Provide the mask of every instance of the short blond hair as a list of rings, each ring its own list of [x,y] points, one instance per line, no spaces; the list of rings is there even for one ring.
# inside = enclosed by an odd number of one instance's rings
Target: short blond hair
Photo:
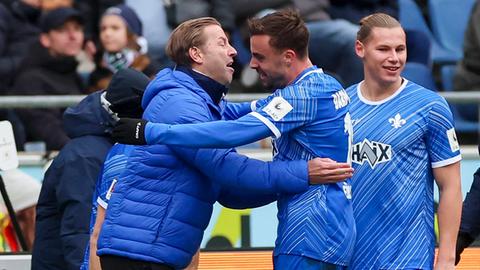
[[[178,65],[183,65],[190,66],[193,62],[189,55],[189,49],[193,47],[198,47],[204,44],[206,40],[203,34],[203,29],[210,25],[216,25],[221,26],[219,22],[215,19],[211,17],[203,17],[201,18],[193,19],[185,21],[175,28],[171,34],[166,47],[166,53],[169,58]]]
[[[360,28],[357,33],[357,40],[363,43],[369,38],[373,28],[377,27],[384,28],[394,28],[398,27],[402,28],[400,22],[391,16],[387,14],[383,13],[375,13],[365,17],[360,20],[359,25],[360,23]]]

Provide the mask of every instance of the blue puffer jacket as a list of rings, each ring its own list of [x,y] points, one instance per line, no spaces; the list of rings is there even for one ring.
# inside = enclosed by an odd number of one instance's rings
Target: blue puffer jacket
[[[218,200],[224,205],[237,208],[254,207],[271,202],[277,193],[295,193],[305,191],[308,186],[307,161],[274,162],[263,162],[247,158],[238,154],[233,149],[201,149],[170,147],[159,145],[152,146],[138,146],[131,152],[125,173],[120,178],[111,197],[98,243],[98,255],[110,254],[134,259],[166,264],[178,269],[186,267],[200,245],[204,231],[210,219],[214,202]],[[148,86],[143,98],[144,118],[150,121],[174,124],[204,122],[222,119],[222,109],[213,103],[209,95],[189,76],[183,72],[164,69]]]

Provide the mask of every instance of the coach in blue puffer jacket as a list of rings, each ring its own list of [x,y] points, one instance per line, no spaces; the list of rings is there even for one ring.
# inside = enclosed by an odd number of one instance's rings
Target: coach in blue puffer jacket
[[[273,201],[278,193],[296,193],[305,191],[308,186],[308,165],[306,161],[264,162],[239,155],[232,149],[202,149],[156,146],[136,146],[129,156],[126,170],[120,177],[112,193],[98,242],[98,253],[104,270],[125,268],[132,269],[180,269],[187,266],[198,249],[212,213],[213,205],[217,199],[225,206],[237,208],[256,207]],[[249,104],[226,104],[221,100],[226,91],[225,85],[231,81],[233,72],[231,65],[236,52],[229,44],[225,34],[216,20],[211,18],[202,18],[184,22],[173,32],[167,46],[167,53],[178,65],[176,69],[166,69],[160,72],[147,88],[141,105],[145,108],[144,118],[149,121],[173,124],[195,123],[225,119],[236,118],[251,111]]]

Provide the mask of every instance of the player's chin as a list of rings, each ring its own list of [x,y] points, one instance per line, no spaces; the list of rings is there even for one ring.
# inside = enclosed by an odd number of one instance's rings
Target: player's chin
[[[226,74],[225,78],[224,76],[224,82],[223,80],[222,84],[227,85],[231,83],[233,79],[233,74]]]

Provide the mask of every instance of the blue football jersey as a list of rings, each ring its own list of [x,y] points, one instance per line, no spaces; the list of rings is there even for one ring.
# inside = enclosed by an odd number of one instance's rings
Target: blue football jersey
[[[103,166],[102,171],[97,180],[93,197],[91,214],[90,227],[90,235],[92,234],[96,219],[98,205],[105,209],[108,207],[108,202],[120,175],[124,170],[126,166],[129,154],[134,147],[131,145],[115,144],[108,153]],[[89,270],[89,242],[85,251],[83,263],[80,270]]]
[[[435,237],[434,228],[433,168],[445,166],[461,160],[458,143],[453,125],[452,115],[445,100],[436,93],[404,79],[401,87],[391,96],[381,101],[368,101],[361,94],[359,84],[346,89],[352,101],[350,110],[354,129],[354,143],[352,151],[352,160],[355,170],[352,182],[353,204],[357,230],[357,239],[350,269],[433,269]]]
[[[257,111],[249,113],[261,121],[272,131],[275,136],[273,140],[274,152],[274,160],[308,160],[318,157],[327,157],[340,162],[348,162],[350,145],[352,138],[352,131],[350,117],[348,112],[350,100],[346,92],[336,80],[315,67],[304,71],[293,83],[282,89],[276,91],[265,100],[257,103]],[[292,195],[281,194],[278,199],[278,215],[279,223],[275,250],[274,255],[284,254],[299,255],[334,264],[345,265],[349,263],[353,249],[355,237],[355,230],[350,191],[350,185],[347,181],[334,184],[322,185],[312,185],[306,193]]]
[[[350,100],[346,92],[335,79],[314,66],[302,72],[293,83],[265,98],[251,104],[252,112],[234,121],[215,121],[206,123],[179,125],[169,125],[157,123],[147,123],[145,133],[145,138],[149,144],[159,143],[192,147],[234,147],[273,135],[274,161],[308,160],[318,157],[327,157],[340,162],[350,162],[350,155],[353,130],[349,112]],[[334,184],[310,186],[309,190],[301,194],[293,195],[282,194],[278,198],[278,214],[279,224],[274,255],[287,254],[304,256],[317,260],[339,265],[347,265],[350,261],[355,239],[355,229],[351,199],[351,187],[348,181]],[[244,104],[242,111],[246,111]]]

